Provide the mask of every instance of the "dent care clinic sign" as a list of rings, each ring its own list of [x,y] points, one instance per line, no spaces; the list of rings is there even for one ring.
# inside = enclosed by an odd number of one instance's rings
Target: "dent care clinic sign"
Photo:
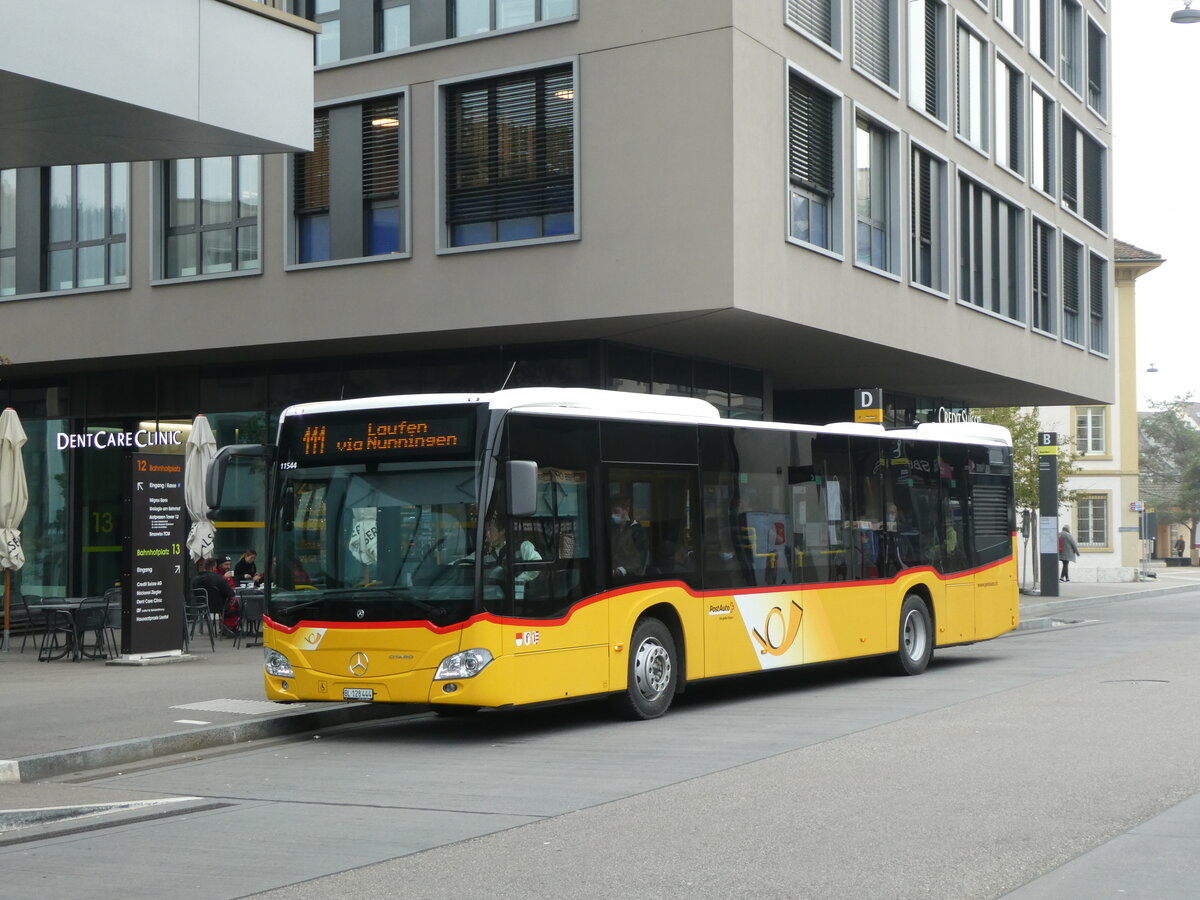
[[[79,433],[58,432],[56,436],[56,446],[58,450],[79,449],[92,449],[101,450],[110,448],[143,449],[165,447],[181,447],[183,444],[181,431],[153,431],[142,429],[135,431],[111,431],[103,429]]]

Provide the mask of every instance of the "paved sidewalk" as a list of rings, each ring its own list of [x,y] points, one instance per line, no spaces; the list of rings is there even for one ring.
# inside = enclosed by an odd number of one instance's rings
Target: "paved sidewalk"
[[[0,652],[0,808],[11,809],[14,783],[34,783],[91,770],[289,734],[309,732],[367,719],[412,714],[422,707],[339,703],[272,704],[263,699],[261,647],[233,647],[230,640],[219,641],[214,653],[204,643],[190,661],[148,666],[111,665],[99,660],[39,662],[33,643],[21,654],[19,636],[8,653]],[[1192,569],[1155,569],[1158,578],[1135,583],[1107,584],[1073,582],[1060,585],[1060,598],[1021,595],[1023,628],[1045,627],[1072,609],[1163,593],[1200,589],[1200,567]]]
[[[205,642],[185,660],[151,665],[123,665],[94,660],[39,662],[32,637],[23,654],[20,637],[16,637],[8,653],[0,652],[0,805],[5,808],[6,784],[32,782],[78,772],[293,733],[313,731],[355,721],[411,713],[414,707],[339,703],[274,704],[263,699],[262,647],[233,646],[231,640],[219,640],[214,653]]]

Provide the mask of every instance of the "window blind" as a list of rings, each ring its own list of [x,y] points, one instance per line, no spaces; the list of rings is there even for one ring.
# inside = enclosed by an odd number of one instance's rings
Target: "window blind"
[[[787,0],[787,18],[789,22],[801,28],[826,44],[832,46],[833,38],[833,13],[832,8],[833,0]]]
[[[329,208],[329,114],[327,110],[319,110],[314,115],[314,147],[313,152],[294,154],[294,206],[296,211],[308,211]]]
[[[574,80],[570,66],[452,86],[446,90],[447,144],[445,188],[447,224],[454,225],[568,212],[574,208]]]
[[[401,123],[399,102],[396,97],[365,103],[362,108],[363,197],[367,199],[389,199],[398,197],[400,190],[400,139]]]
[[[789,164],[791,179],[801,186],[827,196],[834,194],[834,97],[798,76],[792,73],[789,91]]]
[[[857,66],[877,80],[885,84],[892,84],[891,61],[891,0],[854,0],[854,61]]]

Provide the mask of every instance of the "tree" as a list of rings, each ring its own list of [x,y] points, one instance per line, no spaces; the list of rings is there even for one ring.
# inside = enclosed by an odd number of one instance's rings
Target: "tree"
[[[1186,395],[1166,402],[1152,402],[1153,411],[1140,416],[1140,476],[1143,495],[1155,513],[1160,524],[1181,524],[1189,533],[1189,546],[1196,546],[1196,529],[1200,519],[1200,431],[1195,417],[1197,405]]]
[[[1016,509],[1038,511],[1040,506],[1037,442],[1037,434],[1044,429],[1040,421],[1039,407],[1025,408],[1008,407],[976,410],[975,412],[983,422],[1000,425],[1009,429],[1013,439],[1013,457]],[[1073,502],[1075,492],[1067,489],[1066,482],[1074,472],[1074,464],[1077,457],[1069,436],[1059,434],[1057,505],[1061,507]]]

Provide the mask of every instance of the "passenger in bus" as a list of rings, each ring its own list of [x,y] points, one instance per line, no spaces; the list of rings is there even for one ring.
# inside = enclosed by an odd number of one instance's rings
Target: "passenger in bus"
[[[638,522],[631,517],[631,502],[628,496],[617,496],[612,499],[610,506],[611,519],[609,524],[610,556],[612,575],[617,578],[631,578],[643,576],[647,563],[649,542],[645,531]]]

